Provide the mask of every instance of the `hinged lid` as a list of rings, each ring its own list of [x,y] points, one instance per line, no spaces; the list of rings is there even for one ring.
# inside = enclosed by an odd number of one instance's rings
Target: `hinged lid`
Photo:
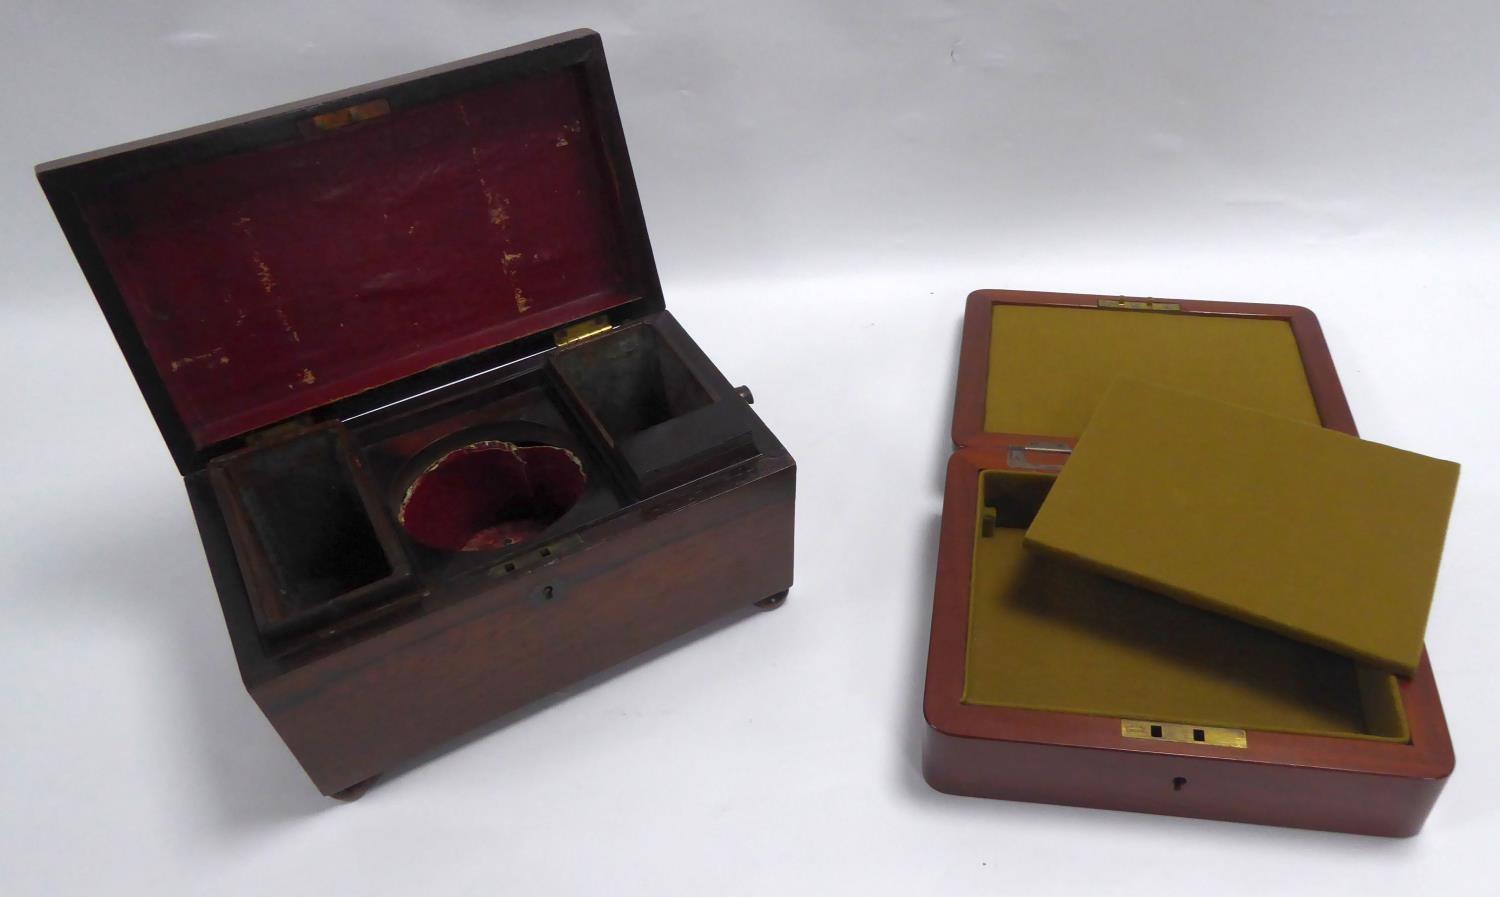
[[[310,412],[336,413],[335,403],[444,365],[455,369],[497,364],[552,344],[552,333],[584,318],[628,316],[662,308],[661,294],[600,40],[594,32],[579,31],[351,90],[41,166],[37,174],[182,471],[193,469],[246,434]]]
[[[1277,414],[1352,432],[1354,426],[1315,316],[1304,307],[981,289],[969,296],[963,332],[953,424],[954,444],[1002,450],[1041,441],[1070,441],[1080,434],[1095,406],[1116,377],[1124,376],[1183,389]]]

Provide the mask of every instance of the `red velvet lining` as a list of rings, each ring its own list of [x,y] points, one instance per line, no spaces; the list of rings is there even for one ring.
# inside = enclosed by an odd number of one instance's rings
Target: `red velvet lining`
[[[556,446],[518,446],[510,442],[488,441],[457,449],[441,457],[415,479],[404,496],[397,516],[410,537],[429,547],[446,551],[497,550],[533,538],[578,502],[586,485],[586,476],[575,454]]]
[[[313,137],[162,172],[83,197],[83,212],[182,419],[197,445],[206,446],[448,361],[577,319],[635,298],[609,166],[596,137],[581,73],[567,69],[477,90]]]

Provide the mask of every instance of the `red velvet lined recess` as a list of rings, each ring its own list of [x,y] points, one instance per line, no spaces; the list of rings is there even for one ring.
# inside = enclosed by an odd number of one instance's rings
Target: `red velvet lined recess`
[[[596,136],[580,71],[565,70],[476,90],[315,136],[155,174],[82,197],[83,213],[189,433],[200,447],[262,427],[350,395],[636,298],[608,163]]]
[[[587,477],[575,454],[557,446],[517,444],[487,440],[449,452],[422,472],[407,489],[397,516],[408,534],[419,543],[444,551],[494,550],[528,540],[537,535],[579,501],[585,489]]]

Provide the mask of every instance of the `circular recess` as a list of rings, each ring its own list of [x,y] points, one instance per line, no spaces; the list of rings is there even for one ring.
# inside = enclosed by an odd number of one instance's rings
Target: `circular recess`
[[[507,548],[537,536],[574,506],[583,495],[588,478],[575,452],[555,445],[482,439],[441,454],[412,479],[400,501],[398,519],[408,535],[418,543],[440,551],[489,551]]]

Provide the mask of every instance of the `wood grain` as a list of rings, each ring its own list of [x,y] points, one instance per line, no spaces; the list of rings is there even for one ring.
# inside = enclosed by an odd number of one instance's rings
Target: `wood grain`
[[[933,787],[949,793],[1390,836],[1410,836],[1419,831],[1453,769],[1454,755],[1431,665],[1425,651],[1413,677],[1400,680],[1400,694],[1412,732],[1409,744],[1250,731],[1246,749],[1134,739],[1121,736],[1119,718],[963,704],[974,533],[976,529],[980,470],[1012,469],[1007,449],[1039,440],[1065,442],[1042,434],[983,433],[984,396],[991,309],[996,302],[1098,308],[1099,296],[983,290],[968,297],[952,437],[961,448],[950,459],[946,481],[924,697],[924,776]],[[1312,312],[1298,307],[1180,301],[1181,313],[1243,315],[1286,319],[1294,330],[1323,425],[1356,436],[1357,432],[1318,322]]]

